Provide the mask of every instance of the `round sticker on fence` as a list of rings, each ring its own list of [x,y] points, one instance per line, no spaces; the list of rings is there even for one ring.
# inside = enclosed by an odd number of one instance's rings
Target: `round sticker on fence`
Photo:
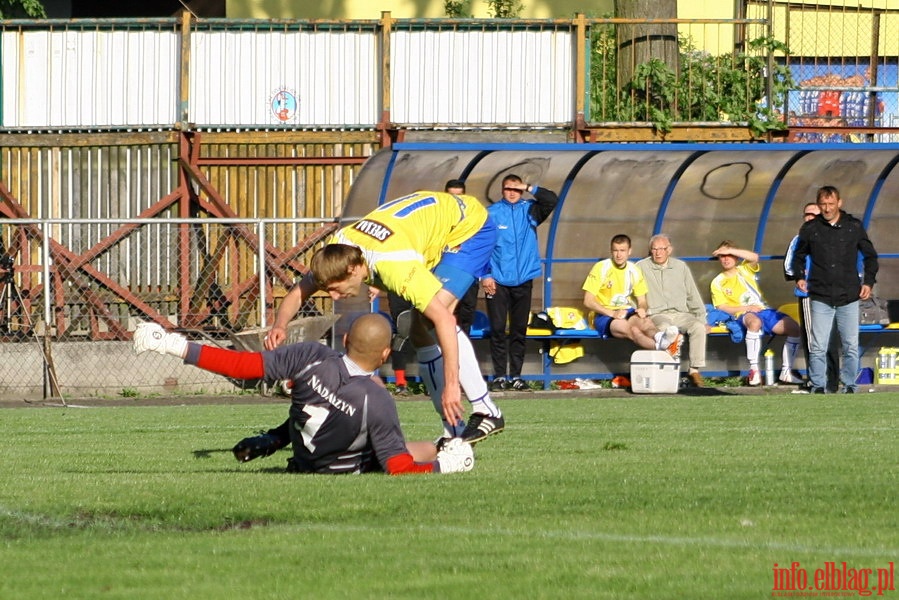
[[[296,119],[298,112],[298,101],[295,91],[284,88],[280,88],[273,93],[269,101],[270,111],[276,123],[289,123]]]

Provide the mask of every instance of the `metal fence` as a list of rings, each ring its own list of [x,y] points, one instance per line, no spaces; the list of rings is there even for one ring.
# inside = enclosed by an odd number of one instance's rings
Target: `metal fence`
[[[899,9],[835,7],[752,0],[740,5],[742,14],[732,19],[621,19],[584,17],[551,20],[473,19],[396,20],[385,14],[381,20],[339,21],[189,19],[7,21],[0,24],[0,68],[2,72],[2,126],[8,128],[132,128],[137,127],[262,128],[485,127],[551,127],[661,121],[723,124],[750,121],[768,108],[784,110],[788,92],[799,90],[786,109],[804,119],[811,92],[847,92],[843,105],[858,113],[866,111],[854,105],[869,97],[868,111],[885,123],[899,112],[895,103]],[[791,73],[799,88],[776,74]]]
[[[379,148],[373,135],[332,133],[313,137],[292,132],[271,132],[267,134],[209,133],[189,136],[172,132],[128,133],[104,132],[89,134],[21,134],[0,136],[0,216],[67,219],[210,216],[260,218],[306,218],[335,219],[341,214],[344,199],[364,161]]]
[[[231,345],[235,337],[270,325],[280,299],[305,269],[306,256],[318,246],[309,240],[322,240],[337,227],[333,220],[307,219],[6,219],[0,226],[7,247],[0,282],[0,395],[113,396],[144,385],[181,391],[208,391],[230,385],[219,377],[187,370],[178,362],[156,355],[137,359],[130,351],[130,334],[140,321],[154,321],[197,340]],[[324,295],[312,298],[301,310],[300,316],[323,316],[334,312],[329,298]]]
[[[769,9],[766,2],[749,2],[749,17],[767,15],[772,24],[772,35],[789,47],[788,63],[792,79],[787,104],[788,123],[793,133],[791,141],[818,142],[899,141],[896,130],[875,135],[878,131],[899,126],[899,9],[894,3],[870,1],[797,3],[776,0]]]
[[[395,20],[387,13],[379,20],[339,21],[189,19],[4,21],[0,25],[0,125],[8,129],[174,128],[381,128],[549,128],[578,130],[611,125],[650,123],[663,129],[677,123],[748,125],[758,130],[786,116],[791,127],[890,127],[899,122],[899,8],[864,1],[847,7],[836,2],[798,3],[776,0],[748,0],[739,4],[734,19],[621,19],[584,17],[546,20],[474,19]],[[856,141],[842,131],[827,137],[812,137],[809,141]]]

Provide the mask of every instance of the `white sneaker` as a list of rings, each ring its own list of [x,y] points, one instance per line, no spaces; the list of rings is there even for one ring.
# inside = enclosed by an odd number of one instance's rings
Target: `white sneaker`
[[[748,386],[757,386],[761,385],[762,381],[761,372],[757,369],[750,369],[748,379]]]
[[[803,381],[801,378],[797,378],[790,370],[781,370],[779,377],[779,382],[786,384],[797,385],[803,383]]]
[[[185,337],[179,334],[166,332],[159,324],[151,322],[143,322],[138,325],[133,335],[133,351],[138,354],[148,351],[153,351],[163,355],[168,354],[181,357],[185,355],[187,347],[187,341]]]
[[[575,383],[577,384],[578,388],[583,390],[600,389],[603,387],[596,383],[591,380],[583,378],[575,378]]]
[[[680,359],[681,349],[684,340],[684,336],[682,334],[678,333],[673,340],[665,350],[675,359]]]
[[[658,350],[666,350],[676,339],[679,334],[678,327],[671,325],[666,328],[658,342],[657,347]]]

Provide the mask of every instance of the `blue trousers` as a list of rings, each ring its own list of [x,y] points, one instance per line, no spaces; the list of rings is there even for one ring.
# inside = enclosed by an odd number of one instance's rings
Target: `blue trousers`
[[[840,380],[845,389],[855,391],[859,364],[859,330],[858,301],[836,308],[818,300],[811,300],[812,321],[811,326],[809,375],[813,388],[826,388],[826,355],[833,327],[836,326],[841,340],[841,349],[842,363],[840,371]]]

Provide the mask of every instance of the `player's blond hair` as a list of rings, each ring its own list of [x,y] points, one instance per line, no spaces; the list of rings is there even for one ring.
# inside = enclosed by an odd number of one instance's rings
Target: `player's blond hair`
[[[310,268],[314,279],[318,287],[322,289],[333,283],[343,281],[348,277],[351,269],[356,266],[364,264],[364,260],[361,249],[352,245],[334,243],[327,245],[315,252],[310,262]]]
[[[736,248],[736,246],[734,242],[730,240],[723,240],[716,248],[716,250],[727,247],[728,248]]]

